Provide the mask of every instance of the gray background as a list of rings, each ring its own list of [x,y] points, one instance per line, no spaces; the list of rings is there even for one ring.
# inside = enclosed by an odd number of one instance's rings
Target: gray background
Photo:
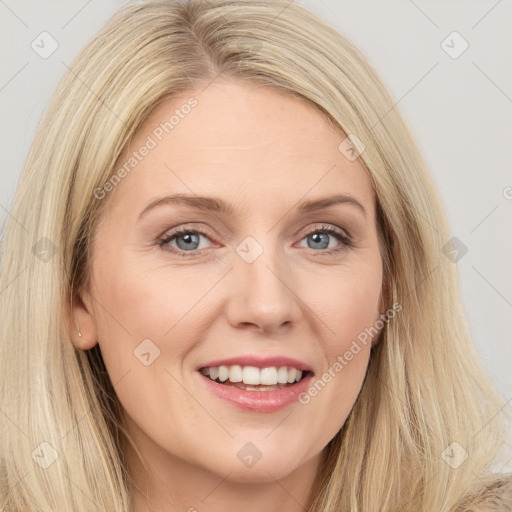
[[[424,153],[447,210],[452,232],[469,250],[457,263],[465,306],[477,347],[486,368],[506,400],[512,400],[512,271],[512,171],[512,86],[511,1],[427,0],[373,0],[301,1],[329,20],[358,45],[369,57],[395,96],[406,116]],[[37,124],[58,82],[79,50],[116,9],[122,5],[122,0],[56,1],[0,0],[0,111],[1,127],[0,224],[8,217],[18,177]],[[43,31],[48,31],[58,44],[57,50],[44,60],[30,46]],[[449,44],[451,53],[460,51],[462,42],[449,34],[456,30],[469,45],[468,49],[454,59],[442,48]]]

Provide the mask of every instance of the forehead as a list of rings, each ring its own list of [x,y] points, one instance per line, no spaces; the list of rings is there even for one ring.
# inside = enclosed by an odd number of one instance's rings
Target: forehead
[[[339,151],[339,146],[346,136],[341,129],[334,128],[315,107],[285,92],[251,83],[223,80],[215,81],[204,90],[195,89],[166,100],[157,107],[145,121],[117,162],[116,169],[135,157],[134,152],[140,153],[132,171],[115,190],[115,194],[134,204],[138,198],[173,193],[183,193],[221,197],[240,204],[271,208],[277,204],[286,205],[287,201],[297,202],[301,197],[308,199],[338,192],[352,194],[365,203],[372,212],[373,191],[367,170],[360,160],[350,161]],[[143,146],[149,147],[143,158],[139,157]]]

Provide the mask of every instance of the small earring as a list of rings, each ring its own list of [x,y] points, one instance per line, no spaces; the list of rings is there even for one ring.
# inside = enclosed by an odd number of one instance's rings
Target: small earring
[[[81,337],[82,337],[82,334],[80,330],[80,327],[78,327],[78,336]]]

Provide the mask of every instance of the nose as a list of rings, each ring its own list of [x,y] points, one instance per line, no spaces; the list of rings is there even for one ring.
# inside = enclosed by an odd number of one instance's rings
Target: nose
[[[247,328],[262,332],[266,334],[277,333],[282,329],[289,328],[296,324],[301,315],[301,306],[302,302],[299,296],[298,285],[290,269],[282,258],[278,258],[275,253],[266,247],[263,253],[253,262],[249,263],[239,256],[235,255],[234,269],[231,273],[229,286],[232,290],[226,309],[226,313],[229,323],[237,328]]]

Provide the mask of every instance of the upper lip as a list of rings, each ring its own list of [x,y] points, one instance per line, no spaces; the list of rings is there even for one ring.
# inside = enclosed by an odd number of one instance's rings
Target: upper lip
[[[285,356],[264,357],[253,355],[243,355],[226,359],[211,361],[202,365],[197,369],[224,366],[231,366],[235,365],[246,366],[251,366],[260,368],[275,367],[281,367],[286,366],[295,368],[299,370],[313,372],[311,366],[299,360]]]

